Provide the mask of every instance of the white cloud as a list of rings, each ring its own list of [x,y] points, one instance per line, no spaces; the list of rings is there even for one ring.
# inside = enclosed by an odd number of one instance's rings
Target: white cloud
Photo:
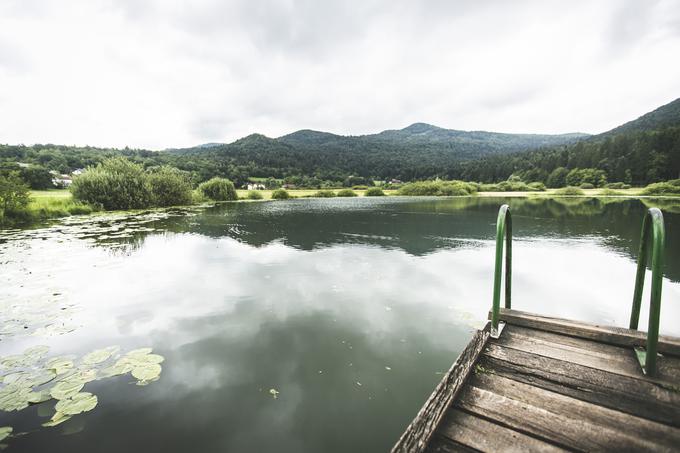
[[[585,2],[532,1],[516,2],[369,0],[360,2],[301,0],[260,1],[78,0],[6,0],[0,3],[0,143],[55,143],[160,148],[191,145],[209,141],[230,141],[256,131],[274,137],[305,127],[346,134],[370,133],[423,121],[450,128],[515,132],[602,132],[680,96],[680,9],[673,0]]]

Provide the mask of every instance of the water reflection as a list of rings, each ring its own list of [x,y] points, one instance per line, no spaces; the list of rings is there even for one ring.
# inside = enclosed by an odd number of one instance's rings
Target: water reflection
[[[27,435],[10,439],[10,451],[271,451],[387,451],[468,340],[474,327],[482,324],[490,304],[494,223],[500,199],[467,198],[463,199],[297,200],[286,202],[228,204],[196,212],[150,213],[136,216],[104,217],[93,223],[70,222],[36,230],[5,232],[0,246],[3,268],[0,296],[4,316],[12,317],[31,300],[52,308],[66,303],[71,308],[53,319],[27,318],[19,333],[0,332],[3,356],[46,341],[55,354],[79,354],[114,343],[126,349],[149,345],[166,358],[160,380],[140,389],[127,376],[91,383],[84,389],[99,395],[98,407],[53,429],[39,429],[42,404],[17,413],[0,413],[0,426],[8,424]],[[514,304],[517,309],[625,326],[632,294],[638,236],[644,205],[637,201],[617,199],[555,200],[510,199],[518,241],[515,245]],[[666,210],[669,252],[662,313],[662,332],[680,334],[670,321],[680,316],[677,256],[672,253],[678,216]],[[70,332],[40,332],[44,324],[74,326]],[[272,387],[281,392],[276,400],[268,392]]]

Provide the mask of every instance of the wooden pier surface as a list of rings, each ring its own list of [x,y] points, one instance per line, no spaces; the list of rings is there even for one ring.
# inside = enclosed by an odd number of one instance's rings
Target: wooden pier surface
[[[658,374],[653,378],[643,374],[632,347],[645,344],[644,332],[539,316],[514,310],[501,309],[501,320],[507,323],[499,339],[490,339],[488,326],[476,334],[394,447],[392,452],[516,451],[680,451],[680,339],[661,336],[659,342]]]

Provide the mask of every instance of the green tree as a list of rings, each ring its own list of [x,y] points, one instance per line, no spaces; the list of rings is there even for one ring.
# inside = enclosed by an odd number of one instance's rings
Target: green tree
[[[28,207],[29,199],[29,188],[16,172],[5,175],[0,175],[0,221],[1,219],[19,214]]]
[[[203,193],[204,196],[216,201],[225,201],[236,200],[238,197],[233,183],[229,180],[224,178],[215,177],[203,183],[199,186],[199,190]]]
[[[174,206],[191,204],[192,198],[192,190],[188,175],[175,168],[168,166],[162,166],[150,173],[148,177],[149,182],[153,196],[153,203],[157,206]]]
[[[550,174],[547,179],[546,183],[547,187],[552,188],[557,188],[566,186],[566,177],[569,172],[570,171],[563,167],[556,167]]]

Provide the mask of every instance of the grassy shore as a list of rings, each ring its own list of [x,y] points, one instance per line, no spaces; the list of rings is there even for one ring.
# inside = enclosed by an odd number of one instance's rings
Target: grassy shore
[[[38,220],[50,218],[63,217],[71,215],[92,213],[98,210],[90,205],[74,201],[69,190],[54,190],[30,191],[30,201],[27,211],[27,215],[30,220]]]

